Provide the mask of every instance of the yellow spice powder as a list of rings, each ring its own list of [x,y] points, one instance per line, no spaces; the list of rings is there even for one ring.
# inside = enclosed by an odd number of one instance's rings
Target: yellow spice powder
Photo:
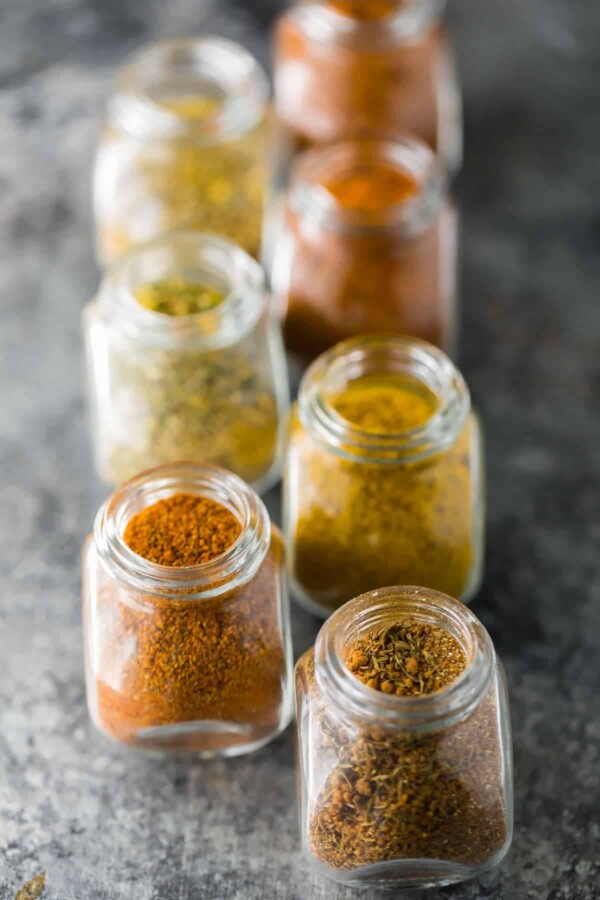
[[[293,421],[288,464],[289,536],[292,558],[292,574],[297,591],[311,603],[325,610],[334,609],[364,591],[394,584],[419,584],[461,598],[469,589],[480,539],[477,512],[479,428],[474,415],[470,414],[455,442],[447,449],[414,461],[387,463],[345,458],[314,440],[296,414]],[[437,397],[419,382],[395,376],[364,376],[329,398],[334,410],[354,426],[372,434],[395,434],[422,426],[437,410]]]

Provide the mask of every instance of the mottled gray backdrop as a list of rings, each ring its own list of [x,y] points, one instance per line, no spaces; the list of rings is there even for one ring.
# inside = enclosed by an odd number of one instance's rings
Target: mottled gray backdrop
[[[82,399],[80,311],[98,284],[90,231],[89,168],[113,69],[138,44],[156,38],[210,30],[244,41],[267,63],[267,30],[277,3],[170,0],[0,0],[0,328],[2,387],[0,413],[0,900],[12,900],[18,887],[41,870],[49,875],[44,900],[326,900],[358,896],[317,881],[299,857],[294,801],[293,730],[253,758],[207,763],[148,762],[107,747],[91,732],[84,704],[81,644],[79,552],[103,493],[92,472]],[[463,334],[460,360],[482,413],[488,437],[489,517],[486,581],[474,608],[490,629],[507,669],[512,698],[516,773],[516,830],[513,848],[500,871],[478,882],[428,895],[466,900],[591,900],[600,896],[599,538],[600,234],[599,192],[600,4],[593,0],[450,0],[450,22],[465,90],[467,153],[457,190],[464,210]],[[316,623],[294,609],[296,650],[311,643]]]

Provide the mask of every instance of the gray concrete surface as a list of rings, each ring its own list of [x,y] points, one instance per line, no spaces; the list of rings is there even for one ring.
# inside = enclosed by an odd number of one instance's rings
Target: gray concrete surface
[[[276,4],[185,0],[2,0],[0,35],[0,576],[0,900],[12,900],[18,887],[42,870],[48,874],[44,900],[343,900],[360,894],[335,889],[313,876],[299,856],[294,800],[293,729],[254,757],[215,763],[149,762],[108,747],[93,734],[86,715],[82,672],[79,565],[80,546],[104,492],[92,473],[82,398],[80,311],[97,284],[90,229],[88,169],[113,68],[131,48],[151,38],[208,30],[244,40],[266,60],[266,31]],[[432,900],[593,900],[600,897],[599,471],[600,243],[598,148],[600,141],[600,10],[595,0],[450,0],[450,21],[465,89],[467,154],[458,190],[464,212],[463,328],[460,360],[483,416],[487,434],[489,490],[488,548],[485,586],[473,607],[489,628],[507,667],[513,710],[516,786],[516,830],[513,848],[499,871],[478,882],[429,894]],[[297,652],[312,642],[317,624],[295,608],[294,625]]]

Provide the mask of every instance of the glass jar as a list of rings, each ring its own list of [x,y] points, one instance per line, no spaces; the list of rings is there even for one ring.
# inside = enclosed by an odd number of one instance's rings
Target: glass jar
[[[445,176],[433,153],[425,144],[406,138],[393,143],[367,140],[352,141],[309,152],[298,160],[287,199],[284,227],[273,257],[272,284],[284,322],[286,346],[301,358],[312,358],[347,337],[376,331],[411,334],[450,351],[454,344],[456,321],[457,241],[457,213],[448,196]],[[397,202],[387,187],[391,182],[398,194]]]
[[[407,133],[420,137],[434,149],[450,170],[459,169],[462,152],[462,122],[460,96],[446,31],[441,21],[445,0],[310,0],[295,5],[280,17],[275,36],[274,84],[276,110],[280,124],[278,143],[282,182],[290,159],[300,149],[361,135],[392,137]]]
[[[115,485],[152,466],[183,460],[214,463],[230,469],[261,491],[272,485],[279,476],[284,425],[289,403],[285,356],[278,326],[269,310],[261,266],[240,249],[220,238],[198,233],[179,233],[165,236],[128,254],[107,273],[96,299],[83,312],[89,387],[96,463],[100,476]],[[143,307],[134,294],[142,286],[170,276],[214,286],[226,298],[216,307],[194,315],[172,316]]]
[[[214,467],[182,464],[145,471],[113,493],[100,509],[83,554],[83,605],[87,700],[91,718],[98,729],[108,737],[145,750],[193,750],[208,755],[234,755],[254,750],[281,732],[289,722],[292,702],[291,669],[292,665],[287,586],[284,571],[284,545],[279,531],[272,526],[266,509],[256,493],[235,475]],[[241,521],[241,535],[223,554],[202,565],[174,568],[150,562],[132,551],[122,538],[130,517],[158,501],[182,492],[203,496],[224,505]]]
[[[469,391],[460,373],[442,351],[423,342],[398,336],[372,335],[345,341],[315,361],[303,377],[293,418],[284,479],[284,528],[289,553],[292,591],[299,601],[316,614],[327,615],[360,592],[399,583],[415,583],[456,596],[467,602],[478,590],[482,573],[484,530],[484,487],[480,425],[471,407]],[[431,398],[431,410],[417,426],[405,428],[394,423],[385,430],[353,424],[336,410],[336,398],[364,383],[377,383],[377,379],[399,379],[410,391]],[[371,393],[370,410],[376,401],[384,411],[389,392],[379,399]]]
[[[389,587],[354,598],[324,623],[314,647],[299,660],[296,670],[299,788],[302,845],[311,862],[325,875],[345,884],[368,885],[378,884],[420,888],[439,886],[474,877],[499,863],[509,848],[512,835],[512,754],[507,693],[503,669],[487,631],[468,609],[448,596],[418,587]],[[369,631],[405,619],[445,629],[459,642],[468,666],[456,680],[436,693],[401,697],[373,689],[354,676],[345,663],[347,650]]]
[[[269,138],[266,113],[269,89],[266,75],[255,59],[242,46],[222,38],[205,37],[198,39],[161,42],[139,52],[117,77],[116,91],[108,103],[107,124],[96,155],[93,187],[98,256],[101,264],[109,264],[133,245],[141,244],[171,230],[192,229],[215,232],[234,241],[256,257],[260,248]]]

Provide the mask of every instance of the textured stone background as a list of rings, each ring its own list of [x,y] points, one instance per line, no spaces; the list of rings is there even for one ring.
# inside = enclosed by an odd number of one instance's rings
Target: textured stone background
[[[89,166],[113,69],[135,45],[155,37],[210,30],[243,40],[266,61],[266,34],[276,3],[170,0],[2,0],[0,38],[0,269],[2,400],[0,407],[0,900],[12,900],[17,887],[42,869],[49,874],[44,900],[324,900],[354,896],[316,880],[298,855],[293,782],[293,730],[253,758],[211,763],[148,762],[107,747],[91,732],[84,704],[79,601],[79,551],[103,492],[92,473],[82,402],[80,311],[98,283],[90,239]],[[474,608],[487,624],[506,665],[512,696],[516,776],[516,832],[512,851],[499,872],[479,882],[429,894],[430,899],[494,897],[503,900],[591,900],[600,896],[599,480],[600,239],[599,192],[600,8],[595,0],[450,0],[450,20],[465,88],[468,154],[458,190],[464,211],[463,336],[461,362],[484,418],[488,439],[489,519],[486,581]],[[316,623],[294,610],[297,651],[312,641]]]

